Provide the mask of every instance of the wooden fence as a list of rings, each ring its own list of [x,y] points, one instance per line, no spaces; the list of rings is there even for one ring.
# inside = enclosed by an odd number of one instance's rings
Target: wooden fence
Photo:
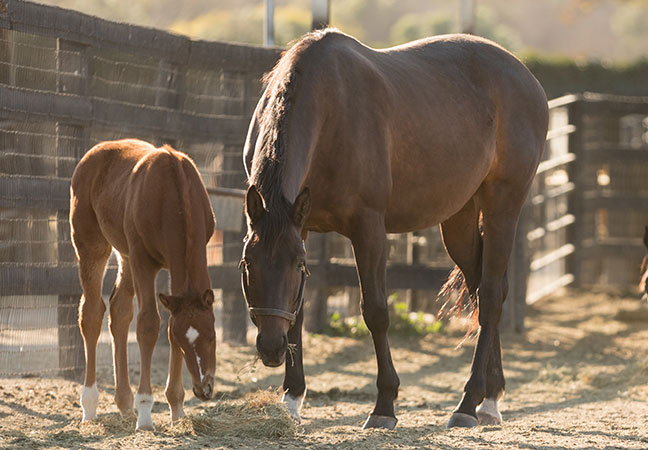
[[[566,96],[550,101],[550,127],[544,161],[540,164],[525,210],[523,227],[526,238],[526,262],[529,268],[527,303],[531,303],[563,286],[585,287],[602,286],[630,287],[638,283],[640,261],[645,251],[642,242],[643,231],[648,221],[648,97],[623,97],[588,93]]]
[[[69,179],[79,158],[97,141],[135,136],[157,144],[169,143],[193,157],[212,196],[217,219],[217,231],[208,248],[210,275],[219,296],[217,311],[224,341],[245,343],[248,318],[240,291],[238,266],[243,228],[241,195],[245,180],[241,151],[251,114],[261,91],[260,77],[274,65],[280,50],[191,40],[165,32],[111,22],[70,11],[14,0],[5,0],[6,11],[0,12],[0,376],[59,373],[76,377],[83,368],[83,353],[76,320],[80,290],[67,222]],[[551,129],[545,157],[520,222],[515,248],[509,269],[509,295],[502,323],[522,331],[525,305],[561,286],[634,282],[644,224],[648,223],[646,136],[647,101],[587,95],[564,97],[551,102]],[[306,244],[312,274],[307,287],[306,323],[309,330],[320,331],[331,310],[358,313],[357,277],[349,241],[337,235],[313,233]],[[452,265],[444,251],[437,228],[401,235],[391,235],[387,281],[390,291],[399,290],[411,309],[431,309],[435,295]],[[109,336],[106,330],[100,339],[99,365],[111,366]],[[108,296],[115,276],[115,265],[110,262],[103,290]],[[157,278],[158,289],[167,290],[168,280],[165,271]],[[132,359],[138,358],[137,345],[130,347]]]

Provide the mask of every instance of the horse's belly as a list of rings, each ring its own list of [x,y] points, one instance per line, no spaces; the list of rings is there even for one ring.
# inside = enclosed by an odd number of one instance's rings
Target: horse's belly
[[[430,227],[441,223],[460,210],[474,194],[478,187],[470,191],[465,189],[460,193],[455,192],[449,197],[443,194],[438,194],[416,190],[411,191],[408,196],[400,196],[398,200],[393,200],[385,214],[385,224],[387,232],[396,233],[414,231]]]
[[[458,212],[476,193],[487,174],[492,161],[491,152],[484,149],[472,153],[471,158],[459,158],[464,161],[469,160],[471,164],[459,165],[454,162],[449,164],[420,164],[407,170],[396,169],[394,173],[392,190],[385,216],[385,224],[388,232],[406,232],[418,230],[439,224]]]

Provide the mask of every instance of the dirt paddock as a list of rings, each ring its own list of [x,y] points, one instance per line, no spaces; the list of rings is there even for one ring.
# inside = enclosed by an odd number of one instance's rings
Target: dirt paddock
[[[446,430],[445,424],[458,400],[468,373],[474,342],[457,349],[463,331],[451,326],[448,331],[421,338],[392,337],[393,357],[402,382],[397,407],[398,425],[395,431],[362,431],[360,427],[375,401],[375,362],[369,337],[358,339],[310,335],[305,338],[305,367],[309,391],[302,411],[303,423],[295,428],[277,405],[278,394],[266,390],[281,385],[282,371],[255,364],[253,348],[218,345],[217,393],[214,400],[202,404],[187,389],[186,410],[190,417],[171,426],[163,393],[167,367],[160,363],[154,370],[155,432],[135,432],[135,420],[120,417],[112,401],[113,386],[110,373],[100,374],[100,401],[98,418],[94,423],[80,424],[79,384],[59,379],[4,379],[0,384],[0,448],[70,448],[81,449],[166,448],[398,449],[438,448],[445,449],[484,448],[541,449],[648,449],[648,308],[632,296],[569,292],[539,301],[529,308],[526,335],[504,334],[503,345],[507,392],[501,409],[504,425]],[[137,367],[131,369],[135,382]]]

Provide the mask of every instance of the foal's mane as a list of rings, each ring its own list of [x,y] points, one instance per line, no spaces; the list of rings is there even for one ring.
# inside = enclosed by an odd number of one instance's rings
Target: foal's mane
[[[185,237],[185,249],[184,254],[185,270],[187,274],[187,289],[192,288],[189,286],[190,280],[189,273],[191,272],[190,265],[191,267],[194,245],[194,240],[192,208],[190,201],[190,194],[191,182],[187,177],[184,168],[185,163],[193,164],[183,153],[176,150],[165,143],[160,149],[167,152],[171,157],[172,164],[175,175],[176,185],[181,203],[181,212],[183,220],[181,222],[184,229],[181,235]]]
[[[259,151],[254,155],[248,185],[254,185],[264,198],[265,209],[273,213],[264,215],[263,230],[271,236],[277,236],[287,229],[291,204],[284,196],[282,186],[286,152],[286,140],[289,116],[299,80],[300,66],[309,50],[322,39],[336,30],[326,29],[312,32],[302,37],[283,54],[272,71],[267,74],[263,80],[267,87],[266,105],[259,120],[261,146]]]

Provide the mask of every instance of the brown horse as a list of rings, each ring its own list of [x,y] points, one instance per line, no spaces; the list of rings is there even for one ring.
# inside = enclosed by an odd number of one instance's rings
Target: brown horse
[[[113,247],[119,256],[119,272],[110,299],[110,329],[112,334],[115,372],[115,401],[122,414],[132,413],[133,397],[129,383],[127,349],[128,329],[133,316],[133,294],[138,299],[137,336],[141,360],[139,388],[135,397],[135,406],[138,412],[137,429],[153,429],[151,410],[153,403],[150,376],[153,349],[159,335],[160,321],[154,290],[155,277],[162,267],[169,269],[171,282],[171,295],[159,294],[160,301],[171,313],[168,332],[170,344],[169,374],[165,393],[170,406],[172,421],[183,416],[184,389],[182,382],[182,356],[190,373],[195,395],[204,400],[211,398],[215,368],[215,333],[212,306],[214,299],[206,263],[206,245],[214,230],[214,218],[209,199],[197,169],[188,156],[167,146],[157,148],[140,140],[123,140],[101,143],[89,150],[76,167],[71,184],[70,222],[72,239],[79,263],[79,274],[83,292],[79,309],[79,322],[85,345],[86,365],[85,380],[81,398],[83,421],[95,419],[98,399],[96,380],[96,348],[106,307],[101,296],[101,286],[106,264]]]
[[[387,336],[389,322],[385,281],[387,251],[386,232],[410,232],[440,223],[446,249],[463,273],[470,293],[478,299],[480,331],[469,378],[462,398],[447,426],[470,426],[501,421],[496,402],[505,390],[498,327],[507,290],[506,271],[518,217],[544,148],[548,119],[547,102],[543,89],[526,67],[513,55],[491,41],[467,35],[439,36],[384,50],[375,50],[334,29],[307,34],[285,53],[267,79],[267,87],[255,110],[244,151],[249,186],[246,196],[247,233],[242,257],[243,287],[252,316],[258,328],[257,349],[265,365],[276,366],[284,362],[288,343],[298,345],[292,364],[286,364],[284,399],[295,419],[305,391],[301,354],[301,304],[306,258],[302,240],[309,230],[320,232],[336,231],[351,239],[362,293],[362,313],[373,339],[378,364],[376,405],[364,427],[395,427],[394,403],[400,383],[392,362]],[[479,216],[483,215],[483,236],[479,228]]]

